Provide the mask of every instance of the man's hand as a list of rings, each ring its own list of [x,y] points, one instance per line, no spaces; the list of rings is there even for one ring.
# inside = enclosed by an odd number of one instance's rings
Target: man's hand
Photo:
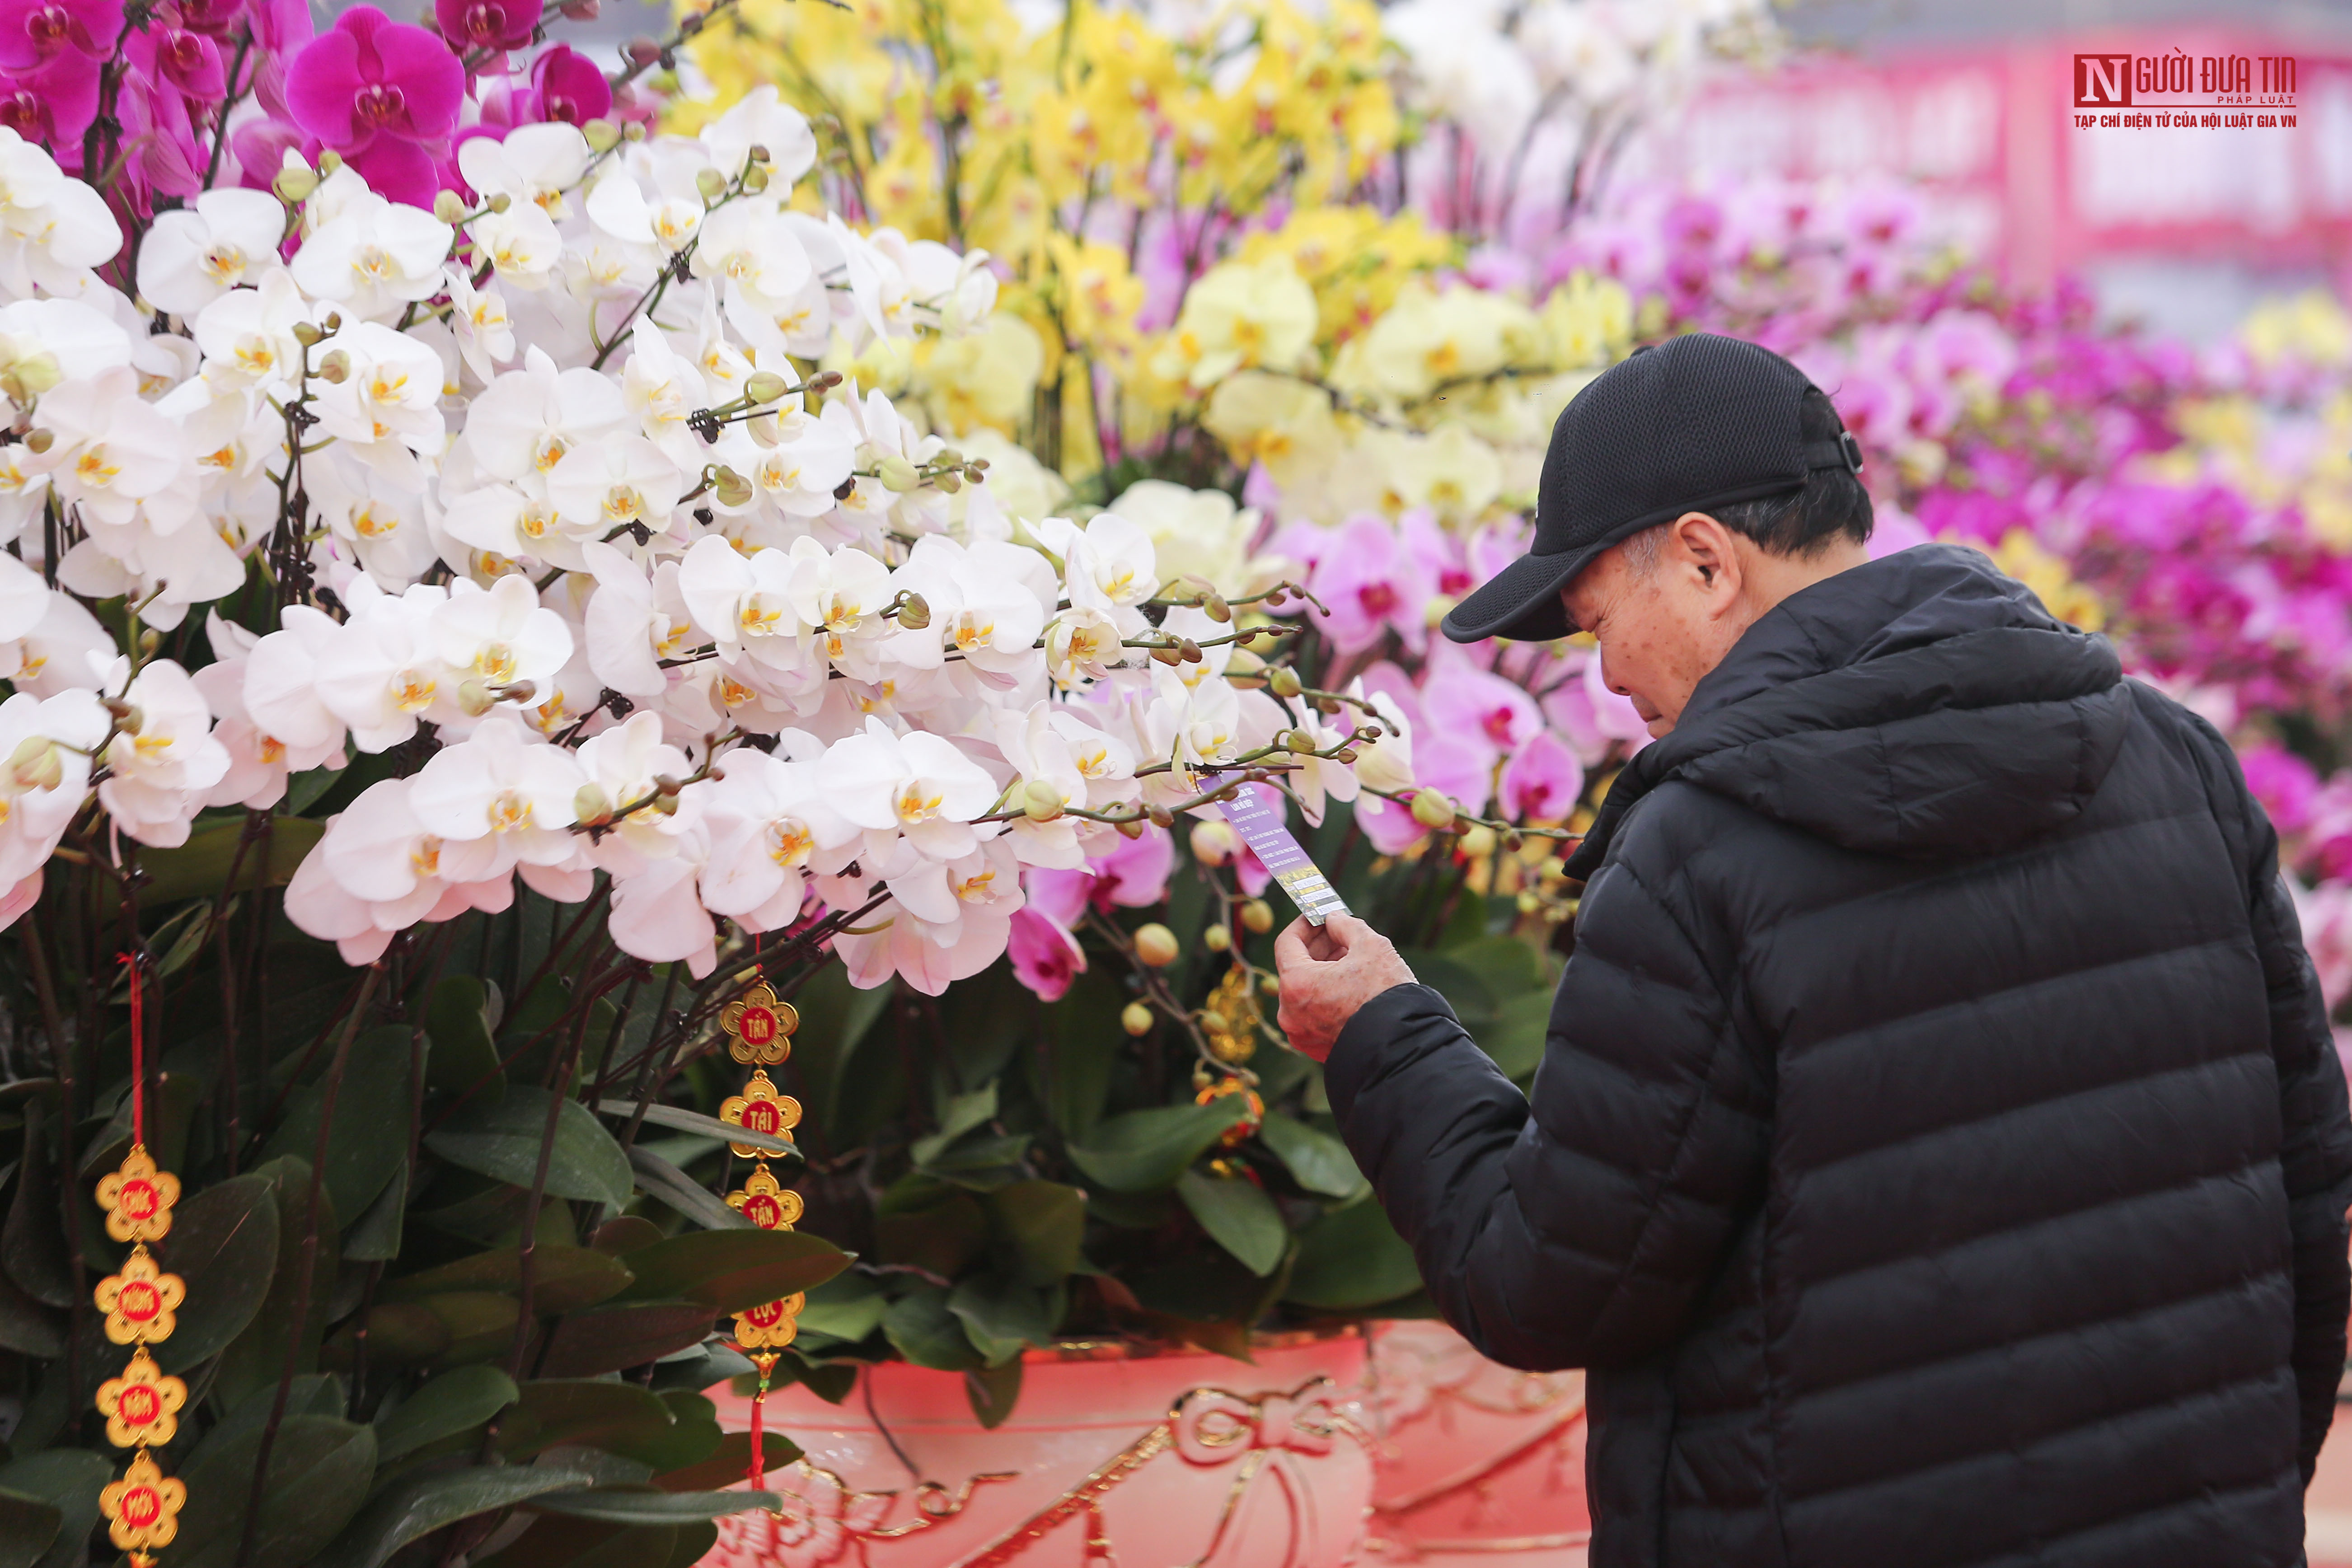
[[[1392,986],[1414,983],[1415,976],[1389,941],[1353,915],[1333,914],[1320,929],[1300,917],[1282,932],[1275,947],[1280,994],[1277,1022],[1293,1048],[1319,1062],[1327,1058],[1339,1033],[1360,1007]]]

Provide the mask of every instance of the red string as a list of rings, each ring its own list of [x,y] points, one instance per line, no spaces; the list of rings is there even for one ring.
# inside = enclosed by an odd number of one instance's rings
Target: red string
[[[751,1402],[749,1429],[750,1462],[748,1472],[751,1490],[764,1490],[764,1467],[762,1450],[763,1421],[763,1405],[769,1381],[768,1374],[762,1372],[758,1389]]]
[[[131,1077],[131,1088],[133,1141],[134,1146],[144,1147],[144,1050],[143,1000],[140,963],[132,954],[118,954],[118,962],[128,967]]]

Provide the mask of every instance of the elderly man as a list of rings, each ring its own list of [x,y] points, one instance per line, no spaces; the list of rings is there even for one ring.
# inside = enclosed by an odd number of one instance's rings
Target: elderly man
[[[1931,544],[1872,560],[1859,448],[1801,372],[1755,344],[1696,334],[1635,355],[1585,387],[1558,421],[1542,477],[1534,551],[1463,602],[1444,626],[1456,641],[1594,635],[1609,686],[1632,699],[1654,738],[1620,773],[1569,869],[1585,889],[1530,1103],[1371,928],[1344,916],[1280,939],[1281,1020],[1296,1047],[1321,1058],[1339,1126],[1447,1319],[1488,1355],[1520,1368],[1589,1367],[1593,1568],[2281,1568],[2303,1563],[2301,1506],[2345,1366],[2352,1125],[2328,1021],[2277,863],[2277,839],[2221,738],[1969,549]]]

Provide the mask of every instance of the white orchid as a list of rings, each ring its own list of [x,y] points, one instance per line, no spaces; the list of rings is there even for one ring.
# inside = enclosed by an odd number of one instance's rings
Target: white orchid
[[[158,214],[139,251],[137,276],[140,294],[160,310],[190,318],[233,288],[255,282],[278,262],[278,247],[285,227],[285,209],[274,196],[263,191],[226,187],[200,193],[192,206]]]

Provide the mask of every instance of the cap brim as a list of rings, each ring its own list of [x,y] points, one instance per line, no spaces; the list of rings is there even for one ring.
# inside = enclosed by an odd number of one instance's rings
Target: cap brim
[[[1554,554],[1529,553],[1517,559],[1456,605],[1441,623],[1444,633],[1456,643],[1473,643],[1492,637],[1540,641],[1568,637],[1572,630],[1560,598],[1560,593],[1593,559],[1618,541],[1611,540]]]

